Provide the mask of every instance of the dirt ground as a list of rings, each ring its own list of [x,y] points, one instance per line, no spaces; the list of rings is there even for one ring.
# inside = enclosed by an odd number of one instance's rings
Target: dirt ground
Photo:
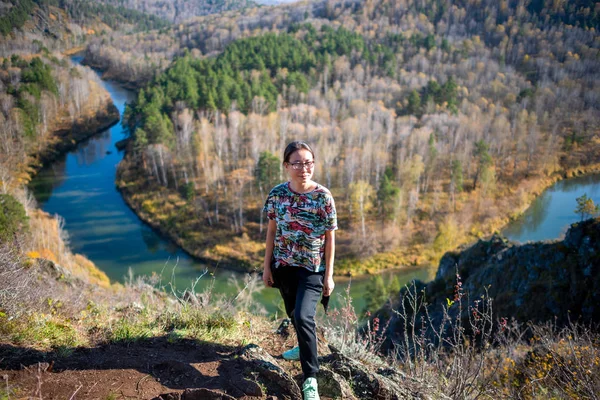
[[[109,344],[91,348],[78,348],[67,356],[52,352],[44,352],[0,343],[0,376],[2,380],[1,399],[23,399],[150,399],[165,393],[182,392],[186,389],[203,388],[223,391],[230,379],[237,379],[242,373],[234,362],[235,354],[241,347],[232,347],[191,340],[180,340],[171,344],[164,336],[126,344]],[[300,384],[301,374],[300,363],[286,361],[281,358],[281,353],[294,345],[295,336],[284,337],[274,333],[258,344],[275,358],[282,368]],[[244,399],[251,399],[260,397],[235,396]],[[4,391],[9,397],[2,397]]]

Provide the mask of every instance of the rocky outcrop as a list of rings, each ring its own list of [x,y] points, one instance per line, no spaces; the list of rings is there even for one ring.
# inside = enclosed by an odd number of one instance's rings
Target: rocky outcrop
[[[444,395],[440,393],[435,393],[422,382],[418,382],[406,376],[396,369],[382,367],[372,368],[339,352],[331,346],[332,354],[321,359],[323,365],[318,377],[320,390],[322,394],[332,398],[353,399],[399,400],[404,399],[425,399],[429,398],[444,399]],[[349,382],[353,386],[350,390]]]
[[[458,282],[462,296],[462,319],[466,321],[473,302],[482,299],[492,299],[494,321],[503,318],[513,318],[520,322],[542,322],[551,321],[560,326],[572,321],[588,323],[600,321],[600,218],[573,224],[569,229],[564,240],[517,244],[496,234],[488,240],[481,240],[470,247],[445,254],[440,263],[436,278],[427,285],[417,282],[412,292],[424,297],[428,305],[429,317],[435,326],[442,320],[444,306],[453,319],[457,316],[459,307],[449,305],[456,299]],[[378,316],[391,319],[387,333],[392,341],[399,340],[404,328],[402,318],[396,317],[392,310],[401,310],[401,301],[406,301],[407,290],[403,290],[395,303],[379,311]]]
[[[151,400],[232,400],[236,398],[217,391],[204,388],[200,388],[198,389],[187,389],[182,393],[171,393],[163,394]]]
[[[158,396],[153,400],[231,399],[235,398],[252,399],[302,399],[302,394],[297,380],[302,376],[292,376],[265,350],[254,344],[250,344],[221,361],[218,371],[219,375],[219,389],[209,388],[188,389],[183,392],[172,392]],[[347,400],[366,399],[445,399],[443,394],[435,392],[425,384],[406,377],[398,371],[391,368],[371,367],[338,352],[334,347],[331,354],[320,358],[321,368],[317,377],[320,396],[325,399],[343,399]],[[185,378],[184,372],[176,374]]]

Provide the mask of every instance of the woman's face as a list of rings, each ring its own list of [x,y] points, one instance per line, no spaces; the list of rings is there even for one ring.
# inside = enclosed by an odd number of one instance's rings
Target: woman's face
[[[287,172],[290,177],[290,179],[299,183],[308,181],[312,178],[314,170],[314,161],[312,153],[305,149],[299,149],[290,155],[289,160],[285,165]]]

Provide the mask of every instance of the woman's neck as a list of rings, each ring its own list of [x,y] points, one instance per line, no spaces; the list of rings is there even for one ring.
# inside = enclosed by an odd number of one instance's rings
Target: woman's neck
[[[303,182],[297,182],[290,180],[289,183],[290,187],[294,192],[301,193],[306,193],[311,191],[315,189],[317,185],[314,181],[310,180]]]

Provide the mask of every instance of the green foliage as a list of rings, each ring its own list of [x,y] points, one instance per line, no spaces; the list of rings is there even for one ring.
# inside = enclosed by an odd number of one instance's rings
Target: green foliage
[[[421,97],[419,93],[415,90],[413,90],[410,94],[408,100],[407,113],[413,115],[417,115],[418,117],[421,113]]]
[[[567,151],[567,152],[582,145],[584,141],[584,135],[581,134],[575,131],[573,131],[570,135],[566,136],[565,136],[563,144],[563,150]]]
[[[27,67],[22,70],[21,80],[22,84],[20,90],[24,91],[29,93],[39,100],[42,91],[46,90],[57,96],[58,94],[58,88],[56,82],[51,73],[53,69],[47,64],[43,63],[39,57],[34,57]]]
[[[404,111],[406,114],[418,116],[420,117],[425,111],[423,107],[430,103],[436,104],[441,106],[445,106],[451,113],[455,114],[458,112],[457,103],[457,84],[453,77],[449,77],[447,81],[442,85],[433,80],[429,81],[428,84],[419,91],[413,90],[409,95],[408,104]]]
[[[478,160],[478,168],[474,180],[473,187],[477,187],[477,182],[480,181],[484,193],[489,192],[493,187],[495,183],[495,173],[493,169],[493,160],[488,151],[490,146],[482,139],[475,143],[474,155]]]
[[[200,338],[210,336],[218,337],[222,335],[230,334],[237,328],[238,324],[234,317],[226,312],[216,311],[210,312],[191,307],[184,307],[177,313],[165,313],[160,316],[158,323],[170,331],[177,330],[187,332],[194,337]]]
[[[39,102],[43,91],[58,96],[58,87],[56,81],[52,75],[52,67],[48,64],[44,63],[39,57],[34,57],[30,62],[16,55],[12,55],[9,62],[6,58],[3,63],[3,68],[6,69],[10,66],[21,69],[21,78],[18,90],[13,86],[9,84],[7,92],[15,98],[16,107],[19,114],[22,129],[21,130],[25,137],[33,140],[36,136],[36,129],[40,121],[40,107]]]
[[[396,208],[398,197],[400,193],[400,189],[395,185],[393,173],[391,167],[387,167],[385,172],[380,181],[380,185],[377,194],[377,198],[379,206],[379,214],[382,220],[391,220],[395,218]]]
[[[130,8],[126,8],[122,6],[115,6],[89,0],[59,0],[59,6],[67,10],[71,18],[77,23],[84,25],[97,18],[113,29],[119,29],[122,24],[134,24],[136,31],[144,31],[158,29],[163,29],[170,26],[169,22],[154,15],[147,14]]]
[[[109,342],[124,343],[133,343],[147,338],[151,336],[151,331],[145,323],[137,322],[133,322],[124,318],[116,322],[111,328],[108,337]]]
[[[294,86],[298,91],[303,93],[307,93],[309,89],[309,84],[307,78],[302,73],[296,72],[291,72],[286,78],[285,82],[288,87]]]
[[[121,6],[115,6],[89,0],[8,0],[12,5],[8,13],[0,18],[0,35],[6,36],[14,29],[18,29],[22,27],[26,21],[30,19],[36,4],[41,5],[52,4],[66,10],[72,20],[76,23],[84,25],[89,23],[93,20],[99,19],[107,25],[114,29],[118,29],[122,24],[131,24],[135,25],[137,31],[160,29],[170,26],[169,22],[156,16],[147,14],[142,12]]]
[[[304,41],[298,40],[291,34],[269,34],[237,40],[229,44],[218,57],[209,59],[193,59],[188,52],[176,60],[144,90],[140,90],[137,100],[125,112],[130,129],[141,128],[146,137],[135,141],[141,145],[159,143],[164,143],[172,138],[172,132],[167,121],[175,103],[182,101],[192,109],[220,110],[227,113],[234,104],[244,113],[249,113],[254,97],[264,98],[270,111],[274,111],[278,94],[283,91],[283,86],[292,87],[305,94],[318,78],[317,72],[326,65],[330,67],[335,57],[350,56],[358,51],[370,63],[387,69],[390,75],[395,72],[395,52],[404,40],[400,34],[386,38],[387,45],[367,43],[364,37],[343,28],[335,29],[325,26],[319,34],[311,25],[296,25],[289,29],[291,33],[301,29],[306,31]]]
[[[435,39],[434,35],[430,33],[427,36],[424,40],[423,46],[424,44],[424,46],[428,51],[435,47]]]
[[[19,323],[9,323],[9,328],[5,329],[13,341],[19,344],[35,345],[39,345],[56,349],[58,354],[69,355],[69,350],[81,344],[77,331],[69,322],[62,322],[48,316],[43,316],[33,315],[26,320]]]
[[[596,215],[600,214],[600,205],[595,205],[593,199],[589,198],[586,193],[576,199],[577,203],[577,208],[573,211],[581,216],[581,221],[587,218],[586,217],[590,218]]]
[[[30,15],[35,5],[34,1],[30,0],[10,0],[6,3],[10,3],[12,7],[9,9],[8,13],[0,18],[0,34],[4,36],[8,35],[13,29],[21,28],[26,21],[30,18]]]
[[[39,121],[39,108],[37,104],[33,103],[26,99],[23,98],[18,100],[17,105],[19,109],[23,130],[24,136],[31,139],[36,136],[36,128]]]
[[[22,204],[9,194],[0,194],[0,242],[5,242],[14,238],[14,236],[28,229],[28,218]]]
[[[517,102],[521,102],[523,99],[528,98],[533,98],[534,94],[534,90],[530,88],[526,88],[526,89],[521,90],[517,98]]]
[[[488,151],[490,146],[482,139],[475,143],[474,155],[478,158],[478,160],[480,167],[486,167],[492,165],[492,160],[491,156]]]
[[[455,193],[461,193],[463,190],[463,169],[462,164],[460,160],[453,160],[451,167],[451,178]]]
[[[278,157],[267,151],[260,154],[258,163],[255,172],[256,182],[263,190],[271,188],[278,182],[281,170],[281,163]]]
[[[195,192],[194,185],[192,182],[188,182],[180,187],[181,192],[185,199],[189,202],[195,199]]]

